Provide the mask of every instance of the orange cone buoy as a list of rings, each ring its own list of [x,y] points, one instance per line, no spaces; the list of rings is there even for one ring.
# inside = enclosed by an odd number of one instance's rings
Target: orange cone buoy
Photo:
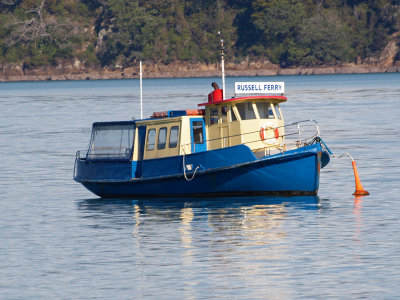
[[[352,194],[358,196],[369,195],[369,192],[363,189],[358,173],[355,160],[352,160],[352,164],[354,172],[355,180],[356,189],[354,193]]]

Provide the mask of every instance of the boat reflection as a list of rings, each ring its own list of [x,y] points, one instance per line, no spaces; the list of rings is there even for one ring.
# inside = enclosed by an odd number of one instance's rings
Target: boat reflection
[[[110,218],[123,214],[131,214],[135,217],[147,217],[152,220],[158,222],[173,221],[179,221],[184,223],[199,217],[208,217],[210,220],[229,217],[232,219],[247,219],[253,215],[266,215],[272,218],[277,215],[281,216],[285,214],[289,208],[304,210],[317,210],[322,208],[319,196],[273,197],[259,197],[235,197],[213,198],[165,198],[129,200],[123,199],[107,199],[101,198],[80,200],[76,202],[77,207],[79,211],[86,212],[84,217],[90,217],[91,212],[96,217],[102,214],[106,215]]]
[[[144,208],[162,209],[169,208],[197,207],[198,208],[235,208],[243,206],[266,205],[275,205],[294,206],[303,209],[309,209],[313,210],[319,208],[318,205],[321,199],[317,196],[295,196],[291,197],[271,196],[252,196],[250,197],[224,197],[214,198],[200,197],[164,198],[125,199],[123,198],[95,198],[79,200],[75,201],[79,210],[87,210],[102,211],[105,213],[112,213],[116,211],[124,210],[133,205],[138,205]]]
[[[125,239],[128,232],[133,256],[135,257],[135,268],[144,272],[153,265],[178,268],[183,275],[184,287],[189,289],[198,278],[194,270],[216,274],[238,274],[237,279],[245,285],[252,284],[258,287],[266,284],[264,281],[246,282],[247,278],[264,278],[266,272],[276,272],[291,254],[290,243],[285,241],[294,237],[289,235],[293,226],[298,229],[298,221],[309,215],[314,215],[320,210],[325,208],[318,197],[245,197],[241,198],[205,198],[126,200],[92,199],[77,201],[77,207],[83,218],[94,218],[85,222],[95,224],[91,229],[104,231],[100,234],[120,234],[125,232],[125,237],[118,238]],[[275,291],[285,298],[292,298],[289,293],[285,295],[286,291],[290,291],[290,286],[280,287]],[[269,293],[274,289],[274,284],[267,284]]]

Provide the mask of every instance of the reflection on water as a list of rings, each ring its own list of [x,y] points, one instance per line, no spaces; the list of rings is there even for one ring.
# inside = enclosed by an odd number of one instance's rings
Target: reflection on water
[[[186,244],[192,239],[191,233],[194,227],[201,227],[218,234],[224,232],[224,240],[236,239],[240,236],[246,237],[256,244],[263,244],[280,237],[284,237],[285,233],[279,229],[282,221],[288,213],[288,209],[316,211],[322,208],[319,197],[315,196],[304,196],[300,197],[253,197],[213,198],[157,199],[134,200],[114,199],[88,199],[77,202],[78,209],[83,213],[83,218],[95,218],[104,217],[107,222],[115,222],[120,223],[123,215],[132,217],[131,221],[134,226],[135,230],[166,224],[180,224],[179,230],[182,235],[182,241]]]
[[[181,235],[182,245],[187,248],[194,247],[191,243],[193,239],[192,234],[197,228],[211,232],[217,236],[223,236],[223,242],[234,242],[246,238],[246,243],[252,243],[256,246],[272,242],[277,239],[284,237],[286,233],[280,229],[280,224],[286,217],[289,208],[299,210],[318,210],[322,208],[318,196],[305,196],[303,197],[275,197],[221,198],[215,199],[211,198],[175,199],[118,200],[112,199],[90,199],[77,202],[78,209],[82,212],[84,218],[102,218],[110,223],[121,224],[121,216],[128,216],[132,217],[130,221],[135,233],[135,237],[146,234],[146,229],[153,230],[153,226],[162,226],[166,224],[179,224],[179,231]],[[212,242],[221,242],[216,239]]]
[[[236,245],[241,243],[248,246],[265,245],[286,237],[286,231],[281,228],[282,221],[286,218],[289,209],[294,210],[297,215],[301,210],[312,211],[317,211],[322,208],[319,197],[315,196],[304,196],[302,197],[267,197],[213,198],[157,199],[134,200],[114,199],[88,199],[77,202],[77,207],[83,214],[83,218],[101,218],[110,224],[121,225],[121,222],[125,223],[123,216],[130,217],[130,222],[135,238],[139,241],[156,230],[161,232],[172,223],[178,230],[182,248],[192,249],[197,247],[195,239],[201,232],[209,233],[210,242],[214,244],[222,243]]]
[[[283,213],[286,207],[295,207],[299,209],[312,210],[316,210],[321,208],[320,198],[316,196],[280,197],[273,197],[262,196],[258,197],[233,197],[211,198],[157,198],[133,200],[121,199],[109,199],[101,198],[80,200],[76,202],[78,209],[81,211],[101,213],[108,215],[118,214],[124,212],[130,212],[136,214],[158,216],[162,218],[187,220],[187,216],[183,212],[189,209],[197,211],[198,214],[239,215],[245,218],[247,214],[258,213],[262,211],[268,212],[268,215],[276,213],[277,214]]]
[[[140,116],[138,80],[25,83],[1,83],[0,96],[0,145],[0,153],[4,159],[0,165],[1,216],[0,221],[0,286],[2,299],[215,299],[397,299],[400,293],[399,250],[400,238],[399,199],[399,164],[400,134],[398,123],[400,107],[400,73],[392,74],[297,76],[277,78],[287,83],[288,100],[285,104],[284,115],[286,122],[308,119],[317,119],[324,140],[335,154],[349,152],[356,159],[362,183],[372,195],[354,200],[354,178],[350,160],[334,159],[321,171],[319,197],[278,198],[274,197],[123,200],[91,199],[93,195],[71,179],[76,149],[86,149],[92,122],[126,120]],[[167,109],[196,108],[209,92],[211,82],[219,78],[168,79],[144,80],[144,116]],[[227,78],[227,86],[233,86],[233,81],[254,81],[254,78]],[[271,81],[275,78],[260,78],[255,81]]]
[[[209,291],[203,295],[210,295],[210,290],[214,291],[213,295],[227,297],[223,292],[229,288],[226,284],[235,284],[238,289],[245,289],[248,297],[259,295],[278,295],[283,299],[289,299],[294,296],[287,282],[277,285],[273,282],[283,270],[282,265],[291,255],[292,249],[287,241],[297,237],[291,236],[289,224],[300,215],[315,215],[328,206],[326,200],[323,206],[317,196],[306,196],[302,197],[268,197],[164,199],[129,200],[89,199],[76,202],[79,213],[84,220],[93,219],[96,226],[116,230],[120,230],[128,227],[131,233],[130,239],[134,250],[133,268],[138,272],[138,285],[149,288],[148,279],[162,271],[170,277],[176,276],[175,272],[179,272],[180,284],[176,288],[185,290],[184,294],[190,297],[191,293]],[[266,280],[266,274],[271,274],[270,281]],[[176,278],[169,281],[177,285]],[[201,289],[198,284],[204,284]]]
[[[353,212],[355,221],[354,234],[354,238],[356,241],[360,241],[360,238],[362,234],[363,229],[362,210],[362,200],[364,196],[355,196],[354,201],[354,205]]]
[[[320,200],[319,196],[299,196],[291,197],[269,196],[254,196],[250,197],[219,197],[215,198],[199,197],[166,198],[146,198],[134,199],[96,198],[80,200],[76,202],[78,209],[89,210],[95,210],[107,207],[114,209],[118,207],[124,207],[134,205],[136,204],[142,207],[175,208],[188,207],[217,208],[230,207],[228,208],[258,205],[276,205],[274,204],[291,206],[293,205],[305,208],[311,208],[318,204]]]

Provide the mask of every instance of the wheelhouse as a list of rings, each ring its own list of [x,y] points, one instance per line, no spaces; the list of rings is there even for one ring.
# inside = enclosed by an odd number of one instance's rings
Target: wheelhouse
[[[135,134],[136,128],[135,123],[130,121],[123,122],[97,122],[93,124],[91,138],[86,158],[90,160],[118,159],[125,160],[131,159],[134,147]]]
[[[208,146],[210,150],[215,149],[242,144],[246,144],[255,152],[266,147],[270,148],[279,147],[283,141],[284,131],[284,119],[279,104],[287,100],[285,96],[250,96],[218,101],[213,101],[199,105],[205,106],[205,117],[209,142]]]

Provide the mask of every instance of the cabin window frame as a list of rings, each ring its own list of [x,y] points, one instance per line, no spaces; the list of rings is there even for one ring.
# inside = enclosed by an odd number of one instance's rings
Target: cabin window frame
[[[232,108],[232,105],[228,104],[230,105],[227,105],[227,119],[228,123],[232,123],[233,121],[231,120],[233,120],[232,116],[234,115]]]
[[[147,132],[146,145],[146,151],[151,151],[155,150],[155,147],[157,135],[157,129],[155,128],[149,128]],[[150,149],[149,145],[150,146],[152,144],[148,143],[150,142],[150,132],[153,131],[154,131],[154,138],[152,146],[154,146]]]
[[[231,122],[241,121],[241,117],[239,112],[236,107],[236,104],[232,104],[231,109]],[[235,120],[233,120],[232,116],[235,116]]]
[[[279,103],[271,103],[273,111],[274,111],[275,118],[282,121],[283,117],[282,113],[280,109]]]
[[[136,124],[129,122],[98,122],[93,124],[90,141],[86,155],[86,160],[130,160],[132,157],[134,152],[136,132]],[[120,135],[115,135],[120,130]],[[110,138],[109,132],[113,133]],[[118,143],[114,143],[119,141],[119,147]]]
[[[205,143],[205,139],[203,127],[203,121],[191,120],[191,129],[193,132],[193,139],[192,143],[196,145],[203,144]],[[194,140],[196,139],[194,138],[199,136],[200,138],[200,140],[198,141]],[[195,122],[201,124],[194,124]],[[201,133],[201,135],[200,135],[196,133]],[[200,128],[201,130],[201,131],[199,130]],[[195,127],[196,125],[196,129]]]
[[[228,123],[228,105],[226,104],[219,107],[220,119],[219,117],[220,121],[220,124],[224,124]],[[225,113],[224,111],[225,109]]]
[[[219,107],[210,107],[209,110],[209,116],[208,120],[210,125],[214,125],[219,124],[220,113],[219,112]],[[216,114],[212,114],[216,112],[218,114],[214,115]],[[214,121],[211,120],[216,120],[216,122]]]
[[[176,125],[172,126],[171,125],[169,132],[169,137],[168,148],[172,149],[177,147],[179,143],[179,139],[180,135],[179,134],[180,130],[180,126]],[[176,141],[175,143],[171,143],[172,130],[175,128],[177,128],[177,132]],[[172,145],[174,146],[171,146]]]
[[[168,130],[167,127],[162,127],[158,129],[157,140],[157,150],[161,150],[166,149],[167,141]],[[164,141],[162,144],[162,142],[160,143],[161,132],[163,131],[163,132],[165,131]]]
[[[240,118],[242,121],[247,120],[253,120],[257,119],[256,111],[253,104],[254,104],[254,101],[250,101],[252,102],[248,102],[236,103],[236,107],[240,116]],[[247,111],[251,111],[252,110],[254,117],[252,118],[247,118]],[[240,107],[242,104],[244,107],[244,112],[242,109],[242,111],[244,114],[244,116],[243,117],[241,111]],[[250,106],[251,108],[250,110],[249,108]]]
[[[261,101],[257,101],[259,102],[255,102],[255,106],[256,106],[259,119],[268,119],[270,120],[277,119],[276,114],[274,110],[273,104],[271,102]],[[266,105],[268,111],[267,112],[267,118],[262,117],[259,110],[259,105],[257,104],[262,104]],[[272,115],[269,114],[270,110],[272,113]],[[271,116],[273,117],[270,117]]]

